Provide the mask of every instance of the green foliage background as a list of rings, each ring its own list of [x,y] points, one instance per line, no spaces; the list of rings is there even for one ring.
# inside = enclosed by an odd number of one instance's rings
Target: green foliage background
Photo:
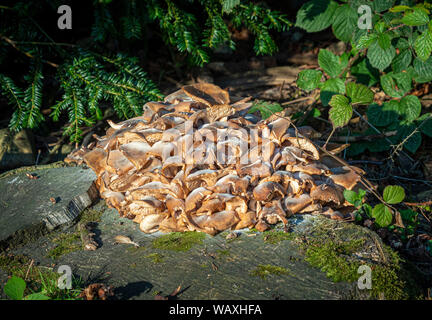
[[[78,43],[57,43],[49,35],[53,28],[47,31],[34,18],[51,12],[53,18],[58,19],[57,8],[64,3],[59,1],[41,2],[31,2],[23,1],[9,5],[0,5],[0,62],[7,64],[13,55],[19,57],[12,62],[17,65],[13,72],[0,72],[0,91],[14,109],[9,125],[9,129],[17,131],[26,128],[38,128],[47,118],[42,112],[44,102],[46,69],[56,68],[55,82],[61,93],[61,98],[53,106],[48,106],[52,111],[49,116],[55,121],[62,120],[62,113],[67,115],[67,125],[64,129],[64,134],[70,136],[71,141],[78,142],[81,138],[83,126],[90,126],[104,117],[100,106],[102,101],[110,103],[119,117],[124,119],[140,115],[144,104],[148,101],[163,99],[162,95],[139,64],[137,59],[118,49],[107,50],[106,42],[113,39],[121,48],[139,47],[151,50],[147,39],[150,34],[156,34],[162,39],[168,50],[184,56],[189,64],[199,66],[209,62],[213,50],[225,45],[234,50],[236,45],[231,38],[228,23],[237,28],[247,27],[254,36],[254,49],[257,55],[272,54],[278,50],[271,31],[281,32],[288,29],[290,23],[284,14],[270,9],[265,2],[256,3],[237,0],[184,0],[180,1],[162,0],[129,1],[125,0],[97,0],[86,3],[86,10],[93,15],[91,26],[79,36],[88,40]],[[20,78],[15,71],[20,68],[25,77]],[[86,18],[72,18],[81,22]]]

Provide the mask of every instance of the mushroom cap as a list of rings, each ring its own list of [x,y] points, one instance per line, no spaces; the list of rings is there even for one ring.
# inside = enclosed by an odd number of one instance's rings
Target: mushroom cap
[[[305,193],[297,197],[285,197],[284,202],[285,207],[287,210],[288,214],[292,215],[299,212],[311,204],[313,200],[309,194]]]
[[[253,193],[254,199],[258,201],[268,201],[272,200],[274,196],[278,196],[283,197],[284,195],[284,189],[279,183],[271,181],[267,181],[259,184],[254,188]]]
[[[216,105],[227,105],[230,101],[228,92],[215,85],[207,83],[199,83],[182,87],[183,92],[193,100],[203,103],[209,107]]]
[[[327,202],[333,202],[338,205],[341,205],[345,201],[343,193],[343,189],[339,188],[335,185],[328,184],[324,183],[315,187],[311,190],[310,196],[315,200],[329,203]]]

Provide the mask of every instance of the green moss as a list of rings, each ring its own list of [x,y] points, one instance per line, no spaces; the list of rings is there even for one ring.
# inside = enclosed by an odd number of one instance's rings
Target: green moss
[[[218,249],[217,251],[216,249],[217,256],[220,257],[229,256],[230,254],[230,249]]]
[[[75,233],[60,234],[55,236],[52,240],[56,245],[55,247],[48,252],[47,256],[53,259],[57,259],[61,256],[68,253],[82,249],[82,246],[79,232],[73,232]]]
[[[331,279],[336,282],[344,281],[351,282],[355,281],[359,276],[356,271],[360,265],[359,262],[347,259],[347,257],[363,244],[363,240],[358,240],[347,242],[337,243],[330,240],[323,243],[316,242],[314,243],[310,243],[306,249],[306,261],[310,263],[313,266],[321,269]]]
[[[305,260],[313,266],[321,269],[331,279],[336,282],[340,281],[355,282],[359,279],[358,269],[362,264],[358,258],[356,253],[361,252],[363,248],[380,246],[376,250],[381,253],[379,261],[371,261],[366,264],[372,268],[372,288],[368,290],[369,298],[374,299],[388,299],[397,300],[418,297],[420,289],[416,284],[422,282],[413,279],[412,273],[407,271],[400,256],[389,247],[381,243],[377,235],[371,231],[359,227],[355,225],[345,225],[339,229],[339,224],[331,221],[324,221],[321,223],[316,223],[312,229],[308,231],[308,235],[303,240],[300,245],[305,253]]]
[[[95,222],[99,222],[101,221],[101,217],[103,213],[103,210],[97,210],[89,208],[87,208],[80,214],[79,221],[83,222],[84,223]]]
[[[277,276],[284,275],[288,275],[293,276],[293,274],[287,269],[279,266],[271,265],[267,264],[269,265],[259,265],[253,270],[250,273],[251,276],[257,276],[263,279],[270,275],[279,275]]]
[[[153,263],[162,263],[164,260],[164,256],[158,253],[153,253],[148,255],[147,254],[146,258],[151,259]]]
[[[195,245],[202,244],[202,243],[206,236],[204,233],[196,232],[174,232],[169,234],[165,235],[153,240],[152,244],[154,248],[165,250],[180,251],[187,251],[191,249]]]
[[[292,240],[296,238],[296,237],[293,233],[289,233],[282,231],[267,231],[263,233],[263,238],[266,243],[275,244],[285,240]]]

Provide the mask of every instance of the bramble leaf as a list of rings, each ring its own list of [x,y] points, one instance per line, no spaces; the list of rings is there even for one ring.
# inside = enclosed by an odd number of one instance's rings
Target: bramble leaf
[[[329,117],[332,123],[335,128],[342,127],[348,123],[352,116],[353,111],[352,107],[349,103],[349,99],[347,97],[338,94],[333,96],[328,104],[332,107],[329,112]]]
[[[390,209],[383,204],[378,204],[373,208],[372,212],[372,216],[375,220],[375,222],[379,227],[383,228],[388,226],[392,223],[393,217],[392,213],[391,213]]]
[[[318,87],[318,83],[319,84],[322,77],[322,72],[318,70],[312,70],[308,69],[310,70],[304,70],[300,72],[298,76],[297,83],[298,87],[304,90],[308,91],[313,90]]]
[[[396,185],[392,186],[386,186],[383,192],[383,200],[389,204],[397,204],[403,201],[405,197],[405,192],[403,188],[399,186]]]
[[[351,82],[346,85],[346,95],[351,99],[351,103],[355,103],[368,104],[372,102],[374,97],[374,95],[373,91],[364,85],[362,84],[357,84],[353,82]]]

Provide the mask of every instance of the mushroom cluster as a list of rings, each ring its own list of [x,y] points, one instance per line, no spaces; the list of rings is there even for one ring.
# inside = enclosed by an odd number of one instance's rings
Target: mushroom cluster
[[[250,227],[263,231],[280,221],[286,224],[289,216],[298,213],[323,213],[334,219],[351,219],[352,211],[344,198],[343,191],[357,189],[362,173],[361,169],[341,165],[337,158],[325,153],[312,142],[319,134],[310,127],[293,127],[289,119],[278,113],[264,120],[248,113],[251,103],[246,99],[231,102],[228,92],[214,85],[201,83],[186,86],[166,97],[163,102],[150,102],[145,105],[143,115],[115,124],[111,122],[106,134],[83,151],[83,160],[97,175],[96,183],[101,195],[110,207],[117,209],[121,216],[133,219],[143,232],[200,231],[213,235],[228,229],[235,230]],[[335,154],[343,148],[328,148],[329,152]]]

